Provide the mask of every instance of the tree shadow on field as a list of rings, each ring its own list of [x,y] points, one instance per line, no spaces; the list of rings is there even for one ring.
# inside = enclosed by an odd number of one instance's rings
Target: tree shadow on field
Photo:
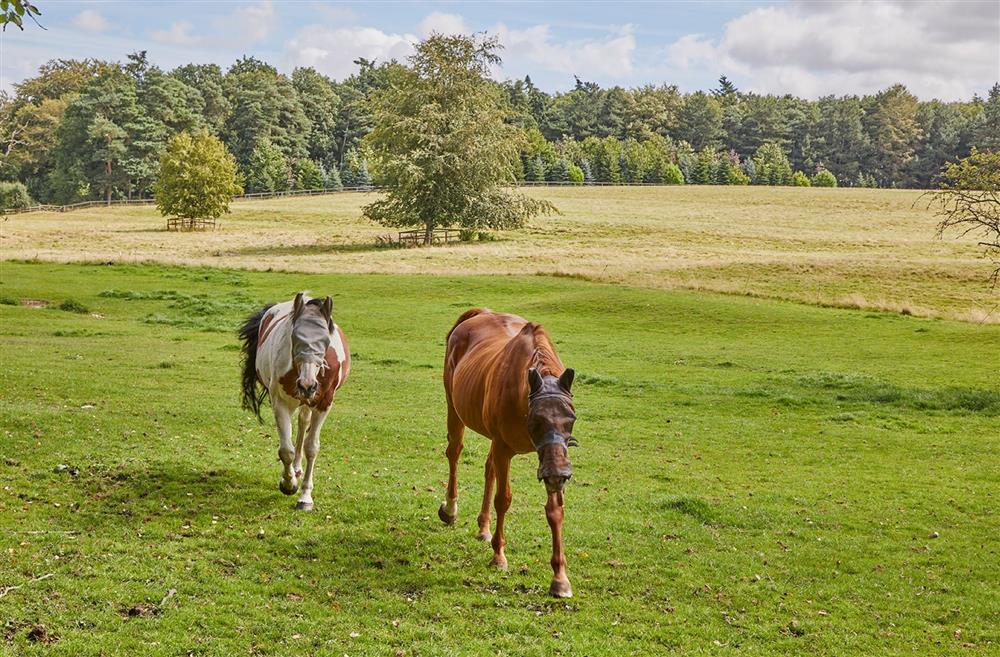
[[[385,250],[386,248],[372,243],[343,243],[288,245],[254,246],[231,249],[218,252],[223,256],[302,256],[321,255],[333,253],[361,253]]]

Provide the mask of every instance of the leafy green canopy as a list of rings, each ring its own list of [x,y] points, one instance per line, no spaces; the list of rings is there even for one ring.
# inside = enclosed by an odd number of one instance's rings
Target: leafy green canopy
[[[424,226],[429,240],[430,231],[439,226],[500,229],[518,227],[529,217],[554,210],[553,206],[504,188],[515,182],[515,168],[524,138],[523,129],[506,121],[510,112],[497,86],[488,80],[489,69],[500,62],[496,38],[477,40],[471,37],[434,35],[418,45],[408,67],[398,66],[391,69],[389,86],[375,94],[371,102],[376,124],[365,140],[372,153],[373,162],[389,187],[385,197],[364,207],[365,216],[386,226]]]
[[[156,205],[162,215],[178,217],[184,219],[216,218],[229,211],[229,203],[233,196],[243,191],[237,181],[237,169],[235,160],[219,139],[204,131],[193,134],[182,132],[171,139],[160,161],[160,174],[155,189]]]

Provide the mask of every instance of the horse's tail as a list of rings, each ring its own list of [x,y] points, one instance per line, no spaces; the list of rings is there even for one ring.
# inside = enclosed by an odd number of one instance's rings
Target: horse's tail
[[[259,331],[261,322],[264,316],[272,306],[268,305],[249,317],[237,332],[242,343],[243,360],[242,365],[242,407],[253,412],[261,420],[260,408],[268,392],[266,388],[257,389],[258,381],[256,367],[256,359],[259,340]]]
[[[449,331],[446,340],[450,339],[451,335],[457,328],[461,324],[471,318],[486,312],[492,312],[486,308],[474,308],[464,312],[456,321],[452,328]]]

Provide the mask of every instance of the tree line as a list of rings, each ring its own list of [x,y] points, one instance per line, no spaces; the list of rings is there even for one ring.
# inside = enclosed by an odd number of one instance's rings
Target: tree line
[[[925,188],[935,185],[943,164],[968,155],[973,147],[988,151],[1000,148],[1000,83],[986,95],[961,102],[920,101],[899,84],[873,95],[805,99],[740,92],[724,75],[715,90],[684,94],[674,85],[605,88],[578,79],[571,92],[548,94],[527,79],[493,83],[506,104],[505,121],[522,129],[523,138],[513,177],[528,181],[732,184],[805,184]],[[205,131],[218,137],[235,158],[245,192],[366,185],[381,182],[364,137],[374,128],[372,98],[400,78],[397,63],[357,59],[358,72],[339,82],[308,68],[296,68],[289,77],[258,58],[244,57],[225,71],[215,64],[191,64],[168,71],[155,67],[141,51],[118,63],[95,60],[54,60],[41,67],[37,76],[17,83],[13,94],[0,96],[0,181],[24,184],[26,193],[39,202],[67,203],[79,200],[146,197],[152,193],[167,142],[177,134]]]

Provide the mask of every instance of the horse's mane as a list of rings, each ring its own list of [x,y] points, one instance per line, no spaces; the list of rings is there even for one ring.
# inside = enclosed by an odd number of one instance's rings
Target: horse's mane
[[[529,322],[522,329],[519,335],[531,340],[533,349],[530,359],[530,363],[540,374],[557,376],[563,369],[561,361],[558,357],[547,333],[541,324]]]

